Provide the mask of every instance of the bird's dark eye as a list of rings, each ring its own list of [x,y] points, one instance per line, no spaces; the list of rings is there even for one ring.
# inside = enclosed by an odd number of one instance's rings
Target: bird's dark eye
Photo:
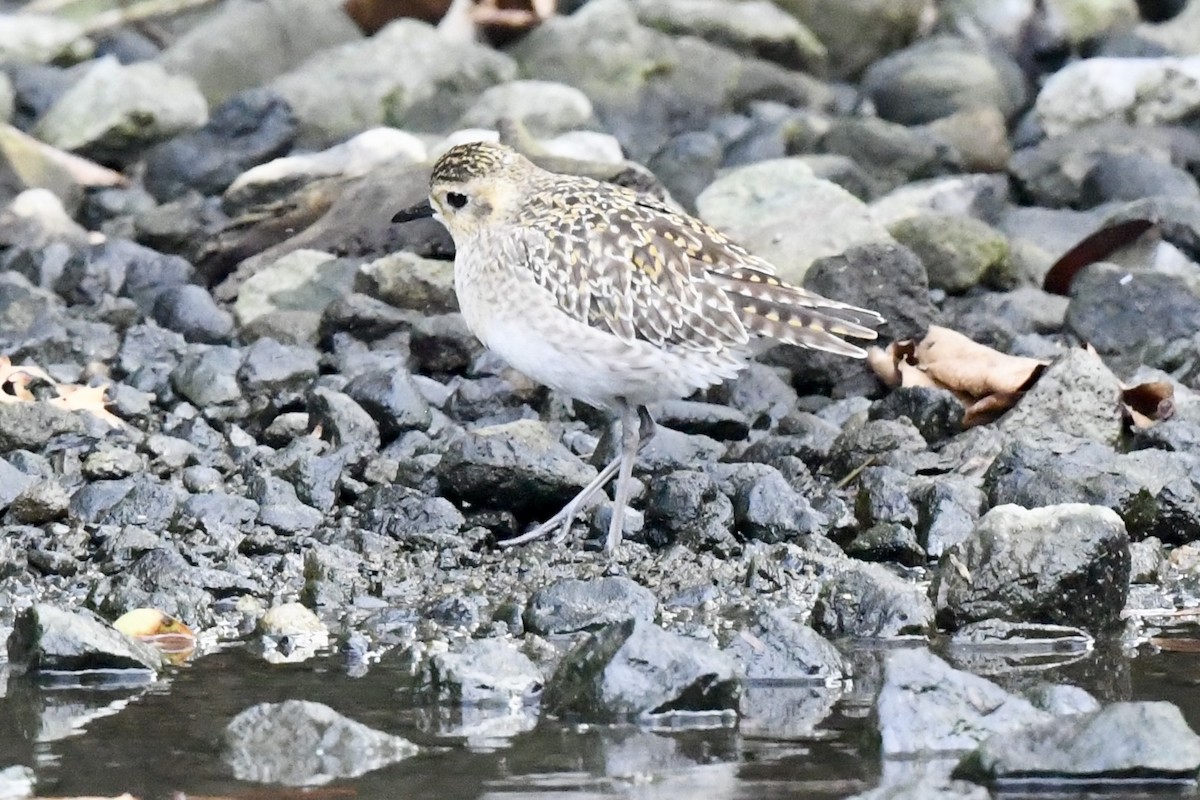
[[[461,209],[468,203],[468,197],[464,194],[456,192],[449,192],[446,196],[446,201],[453,209]]]

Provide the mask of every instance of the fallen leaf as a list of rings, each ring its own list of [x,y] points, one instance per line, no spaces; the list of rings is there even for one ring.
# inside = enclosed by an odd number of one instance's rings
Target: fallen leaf
[[[178,619],[157,609],[149,608],[138,608],[127,612],[113,622],[113,627],[126,635],[150,644],[160,651],[170,663],[177,664],[187,660],[195,650],[197,637],[188,626]]]
[[[1174,388],[1170,383],[1163,381],[1153,381],[1130,386],[1121,383],[1122,410],[1134,428],[1143,429],[1150,427],[1156,422],[1169,418],[1175,412]]]
[[[1148,642],[1163,651],[1186,653],[1200,653],[1200,640],[1192,638],[1175,638],[1151,637]]]
[[[95,416],[113,428],[121,428],[125,423],[119,418],[107,410],[106,386],[102,385],[93,387],[70,384],[56,384],[56,390],[59,396],[50,400],[50,404],[71,411],[85,411]]]

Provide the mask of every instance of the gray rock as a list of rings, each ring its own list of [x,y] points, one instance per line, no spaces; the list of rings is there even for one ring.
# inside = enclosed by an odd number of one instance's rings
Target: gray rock
[[[834,120],[819,145],[822,152],[850,157],[861,169],[868,180],[867,190],[872,197],[883,195],[911,181],[936,177],[962,171],[962,156],[945,140],[930,129],[921,127],[908,127],[873,117],[842,117]]]
[[[1066,321],[1070,330],[1089,343],[1118,370],[1131,370],[1144,361],[1150,348],[1162,347],[1174,340],[1190,338],[1200,327],[1200,298],[1180,276],[1129,269],[1099,262],[1082,270],[1073,281],[1071,302],[1068,307]],[[1147,312],[1153,313],[1153,324],[1148,324]]]
[[[876,712],[880,728],[882,752],[889,757],[957,753],[973,749],[991,736],[1050,722],[1054,719],[1024,699],[1008,693],[992,682],[969,673],[954,669],[925,649],[905,649],[892,652],[887,657],[883,686],[876,702]]]
[[[95,46],[77,22],[49,14],[21,13],[17,14],[0,14],[0,63],[13,64],[26,64],[71,63],[85,60],[93,54]]]
[[[811,264],[820,258],[839,255],[856,245],[892,242],[890,234],[872,219],[868,207],[836,184],[816,178],[809,167],[796,158],[763,162],[731,170],[717,179],[696,198],[698,212],[705,220],[775,266],[782,280],[799,285]]]
[[[777,4],[810,28],[830,53],[830,72],[836,78],[852,78],[876,60],[914,40],[930,5],[927,0],[858,0],[850,4],[839,0],[781,0]]]
[[[30,475],[18,469],[6,460],[0,458],[0,511],[4,510],[24,491],[38,481],[38,476]]]
[[[455,293],[452,263],[442,260],[426,259],[409,252],[395,252],[363,265],[355,285],[355,290],[400,308],[417,310],[427,314],[459,311]]]
[[[380,370],[362,374],[353,379],[345,388],[346,394],[358,403],[376,422],[384,438],[391,439],[409,430],[427,430],[432,422],[432,411],[410,374],[405,371]]]
[[[1030,510],[1009,505],[996,507],[983,516],[969,539],[948,551],[941,562],[931,591],[937,599],[939,622],[953,629],[971,621],[995,618],[1077,626],[1093,631],[1103,631],[1117,624],[1129,590],[1129,542],[1123,521],[1110,509],[1080,504],[1065,504]]]
[[[902,387],[890,391],[883,399],[872,404],[869,414],[871,420],[906,418],[914,425],[928,443],[934,447],[962,432],[963,405],[953,393],[945,389],[916,386]]]
[[[1064,354],[1045,370],[1034,385],[999,422],[999,429],[1006,434],[1029,441],[1053,442],[1064,437],[1073,437],[1115,445],[1122,435],[1123,421],[1119,403],[1120,382],[1095,354],[1076,347]]]
[[[969,174],[931,178],[906,184],[873,201],[870,206],[872,214],[879,223],[889,227],[906,218],[926,213],[934,213],[973,217],[992,224],[1002,219],[1009,206],[1009,186],[1007,178],[990,174]]]
[[[822,587],[813,611],[813,626],[819,632],[832,637],[847,636],[858,638],[889,638],[927,634],[933,628],[934,609],[924,591],[878,565],[854,561],[827,581]]]
[[[649,590],[627,578],[619,577],[602,577],[593,580],[565,579],[533,592],[524,613],[524,623],[527,630],[542,634],[558,634],[592,631],[632,620],[653,621],[657,611],[657,600]]]
[[[830,97],[828,88],[809,77],[766,62],[743,57],[693,37],[676,38],[639,24],[633,6],[625,0],[603,0],[589,3],[575,14],[552,17],[508,50],[529,78],[559,81],[580,89],[593,102],[598,119],[617,137],[630,157],[643,163],[674,135],[699,128],[710,117],[764,96],[798,106],[821,105]]]
[[[1130,547],[1130,583],[1157,583],[1167,563],[1162,541],[1155,537],[1149,537],[1141,541],[1131,542]]]
[[[924,40],[873,63],[863,76],[863,89],[883,119],[907,125],[927,123],[963,110],[985,106],[997,109],[1006,117],[1010,117],[1025,104],[1024,81],[1016,65],[965,40],[948,37],[936,37]]]
[[[318,373],[318,355],[316,351],[307,347],[282,344],[273,339],[265,337],[256,340],[244,350],[244,358],[237,372],[237,378],[245,394],[250,397],[259,396],[272,399],[272,405],[283,406],[298,400]]]
[[[235,403],[244,398],[236,376],[242,360],[241,352],[233,347],[200,345],[191,347],[170,376],[171,384],[176,392],[201,408]]]
[[[81,434],[86,430],[80,414],[56,407],[44,402],[0,403],[0,454],[19,449],[38,450],[55,436],[68,433]]]
[[[214,344],[227,342],[234,331],[233,316],[217,305],[210,294],[200,286],[190,284],[164,289],[156,298],[152,317],[161,325],[182,334],[187,341]]]
[[[925,265],[930,287],[960,294],[982,282],[994,288],[1012,289],[1016,280],[1010,256],[1008,243],[1004,236],[987,224],[973,218],[938,214],[923,214],[908,218],[891,226],[889,231],[896,240],[913,251]]]
[[[1200,190],[1194,177],[1184,170],[1145,153],[1106,153],[1099,156],[1083,180],[1081,187],[1081,201],[1084,207],[1090,207],[1113,201],[1130,201],[1157,195],[1170,195],[1193,199],[1200,198]]]
[[[243,326],[269,313],[283,311],[307,311],[319,314],[334,300],[350,292],[357,269],[357,264],[340,260],[329,254],[310,250],[297,250],[278,259],[248,278],[240,287],[234,306],[234,312],[239,323]]]
[[[367,128],[386,123],[409,131],[443,132],[449,129],[486,88],[516,78],[518,68],[508,56],[473,42],[455,41],[424,22],[403,18],[386,26],[369,39],[353,42],[319,52],[298,67],[269,84],[289,102],[300,121],[300,142],[307,145],[328,145]]]
[[[347,446],[368,451],[377,451],[381,443],[379,429],[374,419],[356,402],[347,394],[318,386],[309,392],[307,400],[310,425],[321,427],[324,436],[328,436],[335,446]]]
[[[114,446],[107,446],[102,444],[86,456],[81,466],[82,473],[85,477],[93,479],[111,479],[122,478],[143,471],[146,466],[141,456],[133,451]]]
[[[836,648],[809,626],[799,623],[783,610],[761,613],[753,625],[736,635],[724,651],[737,660],[747,681],[774,681],[831,683],[849,676],[849,666]]]
[[[11,80],[6,73],[0,80],[0,123],[8,123],[12,116],[15,99],[15,92]]]
[[[741,688],[736,675],[736,665],[731,658],[705,643],[670,633],[645,620],[629,620],[604,627],[566,654],[547,684],[542,705],[547,713],[596,721],[616,721],[675,712],[736,711]]]
[[[1164,780],[1192,780],[1200,766],[1200,738],[1191,729],[1176,705],[1161,702],[1118,702],[1092,713],[1074,715],[1036,722],[1018,730],[1004,731],[988,739],[957,768],[956,774],[988,782],[1017,775],[1024,779],[1047,779],[1102,780],[1110,787],[1125,779],[1133,786],[1145,781]]]
[[[661,425],[689,434],[698,434],[721,440],[739,440],[747,438],[750,428],[749,422],[739,410],[718,404],[684,400],[668,400],[657,404],[650,410],[654,418]]]
[[[880,243],[853,247],[840,254],[817,260],[805,277],[804,286],[810,290],[877,311],[887,320],[880,330],[881,336],[895,340],[922,336],[934,319],[936,311],[929,297],[928,277],[921,261],[909,250],[894,244]]]
[[[442,490],[451,496],[487,508],[501,508],[520,514],[555,513],[595,476],[595,469],[586,464],[551,436],[544,423],[534,420],[519,420],[514,422],[488,426],[461,433],[452,438],[437,469],[437,478]]]
[[[8,642],[8,659],[13,666],[28,672],[53,671],[73,672],[108,669],[159,672],[163,666],[162,658],[158,651],[117,631],[95,613],[85,609],[64,610],[42,602],[23,610],[17,617]]]
[[[682,133],[670,139],[648,162],[647,166],[662,183],[673,198],[691,212],[695,210],[697,198],[714,179],[724,160],[724,149],[719,138],[708,131],[693,131]]]
[[[360,40],[363,34],[341,7],[321,0],[298,0],[285,8],[246,2],[224,4],[181,33],[160,56],[159,62],[171,73],[192,76],[212,105],[221,103],[240,91],[264,85],[271,79],[298,66],[317,53],[347,42]]]
[[[231,720],[224,732],[224,759],[239,780],[281,784],[288,786],[317,786],[332,780],[355,777],[416,755],[418,747],[402,738],[377,731],[341,715],[323,704],[289,699],[281,703],[263,703],[246,709]]]
[[[961,478],[943,477],[915,490],[912,497],[917,506],[918,518],[915,529],[920,543],[931,558],[938,558],[950,548],[966,540],[971,534],[987,503],[986,495],[974,482]]]
[[[146,154],[145,188],[160,202],[175,199],[192,189],[206,196],[220,194],[242,173],[253,167],[283,155],[290,150],[296,134],[297,123],[290,107],[279,95],[268,89],[252,89],[234,96],[217,108],[203,128],[177,137],[156,147]]]
[[[7,800],[24,800],[35,796],[36,774],[31,768],[20,765],[14,765],[0,769],[0,796]]]
[[[168,75],[159,65],[147,62],[123,66],[110,56],[96,61],[93,67],[75,84],[62,95],[39,121],[36,131],[39,138],[61,149],[75,151],[97,160],[122,162],[140,154],[146,146],[162,141],[186,130],[198,128],[208,120],[207,104],[193,82],[184,77]]]
[[[859,468],[870,459],[872,464],[884,466],[894,466],[903,471],[910,466],[913,454],[923,452],[927,446],[920,434],[905,417],[898,420],[872,420],[859,425],[848,425],[833,443],[823,469],[826,473],[840,477]]]
[[[799,540],[824,533],[830,523],[825,515],[813,508],[809,500],[794,489],[777,469],[765,466],[760,470],[741,470],[724,476],[735,486],[732,496],[736,528],[741,537],[772,543]]]
[[[1200,93],[1195,76],[1200,74],[1200,55],[1189,58],[1094,58],[1070,64],[1052,75],[1042,87],[1035,103],[1037,119],[1046,134],[1052,137],[1086,128],[1095,123],[1113,119],[1125,119],[1136,125],[1148,127],[1185,121],[1200,110]]]
[[[249,490],[253,500],[258,504],[258,521],[275,529],[281,533],[288,534],[310,531],[321,523],[323,519],[321,512],[300,502],[292,485],[284,480],[273,476],[267,475],[254,477],[249,483]]]
[[[355,505],[360,514],[360,523],[363,528],[391,538],[400,542],[416,546],[442,547],[458,541],[459,533],[465,523],[462,513],[445,498],[426,496],[417,491],[403,486],[394,485],[373,487],[364,492]]]
[[[431,657],[427,666],[425,679],[431,691],[440,698],[468,705],[509,707],[512,703],[527,703],[536,699],[541,690],[543,679],[540,670],[522,653],[508,641],[493,638],[472,640],[450,652],[436,654]]]
[[[734,514],[732,503],[726,495],[720,492],[716,480],[707,473],[691,470],[679,470],[663,475],[650,484],[645,502],[645,522],[653,531],[646,536],[653,544],[678,543],[697,551],[731,551],[735,545],[732,529]],[[657,539],[658,534],[664,537],[661,543]]]
[[[1057,716],[1092,713],[1100,710],[1101,704],[1096,698],[1084,689],[1071,685],[1042,682],[1024,691],[1024,695],[1037,707]]]
[[[751,0],[730,4],[715,0],[635,0],[634,7],[640,22],[644,25],[674,36],[695,36],[743,54],[774,61],[786,67],[817,74],[823,71],[828,55],[824,46],[804,25],[772,3],[761,0]]]
[[[595,124],[591,102],[584,93],[573,87],[551,81],[531,80],[514,80],[485,89],[457,122],[456,128],[468,128],[497,129],[503,119],[519,121],[536,137],[548,137],[581,128],[591,127]]]

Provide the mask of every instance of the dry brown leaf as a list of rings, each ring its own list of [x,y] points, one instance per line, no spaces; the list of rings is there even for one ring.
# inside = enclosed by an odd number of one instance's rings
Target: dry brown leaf
[[[53,379],[43,370],[35,366],[27,365],[13,366],[9,357],[0,356],[0,402],[7,403],[36,401],[36,397],[28,389],[29,384],[36,380],[54,384]]]
[[[36,381],[48,384],[53,388],[58,396],[45,402],[68,411],[85,411],[94,415],[113,428],[123,427],[125,423],[106,409],[106,385],[92,387],[57,382],[44,370],[34,365],[13,365],[8,357],[0,356],[0,403],[40,402],[39,398],[29,389],[30,385]]]
[[[1169,418],[1174,412],[1174,388],[1170,383],[1163,381],[1154,381],[1129,386],[1122,383],[1122,409],[1134,428],[1141,429],[1148,428],[1156,422]]]
[[[1030,358],[1008,355],[976,342],[953,330],[931,325],[926,335],[915,347],[914,356],[917,364],[941,386],[979,398],[998,393],[1012,394],[1026,391],[1049,362]]]
[[[1164,651],[1186,653],[1200,653],[1200,640],[1192,638],[1174,638],[1152,637],[1148,640],[1151,644]]]

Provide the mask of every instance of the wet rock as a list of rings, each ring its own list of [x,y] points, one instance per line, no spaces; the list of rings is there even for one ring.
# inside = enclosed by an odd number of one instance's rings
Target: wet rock
[[[17,618],[8,642],[8,659],[13,666],[29,672],[52,671],[73,672],[104,669],[123,670],[147,670],[155,674],[164,666],[159,652],[152,647],[126,636],[115,629],[93,612],[84,609],[66,610],[41,602],[24,610]]]
[[[424,258],[408,252],[397,252],[363,265],[355,285],[356,290],[400,308],[419,310],[427,314],[459,311],[454,288],[453,267],[451,262]]]
[[[1166,564],[1166,560],[1163,550],[1163,544],[1157,537],[1149,537],[1141,541],[1130,543],[1130,583],[1154,583],[1158,581]]]
[[[955,545],[966,540],[971,534],[987,503],[986,495],[975,483],[966,479],[941,477],[936,481],[916,489],[911,496],[917,506],[918,516],[915,530],[920,544],[931,558],[937,558]]]
[[[876,713],[880,730],[882,750],[885,756],[914,756],[919,754],[952,753],[971,750],[991,736],[1050,722],[1053,718],[1024,699],[1008,693],[992,682],[969,673],[954,669],[925,649],[906,649],[892,652],[887,658],[883,685],[876,703]]]
[[[1066,504],[1030,510],[1012,506],[995,507],[981,518],[970,538],[949,551],[942,561],[931,591],[937,599],[940,624],[954,628],[971,621],[993,618],[1073,625],[1094,631],[1105,630],[1117,624],[1128,593],[1129,569],[1128,535],[1120,518],[1109,509],[1079,504]]]
[[[645,523],[656,533],[648,534],[647,538],[663,535],[665,539],[661,544],[678,543],[697,551],[729,551],[736,545],[732,534],[734,514],[733,505],[727,496],[721,492],[715,479],[706,473],[692,470],[679,470],[662,476],[651,483],[645,503]]]
[[[211,295],[200,286],[187,285],[164,289],[155,300],[153,314],[155,321],[167,328],[179,332],[188,341],[215,344],[228,341],[234,330],[232,314],[217,306]]]
[[[36,131],[39,138],[61,149],[75,151],[98,161],[123,162],[139,154],[144,146],[161,141],[185,130],[201,127],[208,119],[207,103],[188,78],[169,75],[159,65],[149,62],[124,66],[111,57],[98,59],[81,79],[64,93],[39,122]]]
[[[431,408],[410,374],[405,371],[378,370],[357,376],[345,388],[346,394],[359,404],[376,422],[384,438],[392,439],[406,431],[416,429],[423,430],[428,429],[432,421]]]
[[[730,6],[713,0],[698,2],[682,2],[678,0],[637,0],[633,5],[641,24],[674,36],[696,36],[739,53],[772,61],[793,69],[820,74],[829,55],[819,40],[793,16],[784,12],[776,5],[755,0]]]
[[[547,684],[543,699],[543,707],[547,713],[599,721],[611,721],[675,712],[735,711],[741,690],[733,660],[705,643],[666,632],[652,623],[637,619],[606,625],[566,655]]]
[[[325,705],[308,701],[288,700],[281,703],[263,703],[246,709],[231,720],[224,732],[224,759],[239,780],[281,784],[288,786],[316,786],[338,779],[355,777],[416,755],[418,748],[402,738],[377,731],[339,714]]]
[[[1024,82],[1016,65],[965,40],[948,37],[936,37],[924,40],[886,57],[871,65],[863,77],[863,87],[882,119],[907,125],[916,125],[946,117],[958,111],[986,106],[997,109],[1008,118],[1024,105]]]
[[[755,539],[768,543],[795,541],[802,538],[821,534],[829,527],[829,521],[825,515],[813,508],[810,502],[792,487],[778,470],[762,464],[761,469],[751,469],[749,464],[723,471],[720,475],[733,486],[732,497],[736,529],[745,539]]]
[[[451,652],[435,654],[430,658],[425,679],[431,691],[440,698],[468,705],[507,707],[536,700],[541,691],[543,679],[541,673],[531,660],[509,642],[501,639],[480,639],[471,641]]]
[[[962,431],[963,405],[950,390],[913,386],[895,388],[881,400],[871,406],[870,419],[895,419],[906,418],[912,423],[931,446],[937,445]]]
[[[892,226],[889,231],[900,243],[910,248],[922,261],[926,269],[930,287],[960,294],[982,282],[996,288],[1012,288],[1015,282],[1008,244],[1004,236],[983,222],[967,217],[933,214],[925,214],[911,217]]]
[[[876,60],[913,40],[929,7],[927,0],[901,0],[895,3],[884,0],[867,0],[851,4],[830,0],[782,0],[778,5],[810,28],[830,52],[830,73],[837,78],[852,78]]]
[[[1035,105],[1038,122],[1049,137],[1058,136],[1111,119],[1124,119],[1142,127],[1180,122],[1195,114],[1200,107],[1200,91],[1196,87],[1196,75],[1200,74],[1200,56],[1188,58],[1093,58],[1068,65],[1048,79],[1039,93]]]
[[[458,434],[447,444],[446,451],[436,470],[439,486],[451,496],[484,507],[501,507],[522,515],[538,515],[544,512],[555,513],[595,476],[595,471],[551,436],[544,423],[534,420],[519,420],[514,422],[488,426]]]
[[[934,609],[927,596],[919,587],[900,578],[882,566],[860,562],[852,562],[823,585],[813,610],[813,627],[819,632],[832,637],[849,636],[860,638],[888,638],[927,634],[933,627]]]
[[[485,89],[457,122],[456,128],[496,129],[502,119],[512,119],[520,122],[536,137],[544,137],[591,126],[594,122],[592,103],[584,93],[573,87],[551,81],[529,80],[514,80]]]
[[[834,682],[849,676],[849,666],[836,648],[810,627],[798,622],[784,610],[761,613],[753,625],[736,635],[725,649],[741,666],[746,681]]]
[[[985,787],[958,780],[950,780],[947,776],[929,775],[904,775],[891,780],[886,780],[882,785],[870,790],[851,796],[846,800],[909,800],[914,797],[923,800],[990,800],[992,796]]]
[[[160,202],[175,199],[191,189],[205,195],[218,195],[248,169],[283,155],[291,148],[297,129],[295,116],[285,100],[270,89],[252,89],[234,96],[213,111],[207,123],[199,130],[179,136],[151,150],[146,156],[145,188]]]
[[[286,534],[305,532],[311,530],[320,524],[323,518],[321,512],[300,502],[292,485],[283,479],[268,475],[254,477],[249,483],[250,494],[259,507],[258,514],[258,521]]]
[[[749,422],[739,410],[720,405],[683,400],[669,400],[657,404],[652,413],[656,421],[662,425],[689,434],[698,434],[721,440],[736,440],[745,439],[749,432]]]
[[[1020,730],[1004,731],[988,739],[956,769],[956,775],[989,782],[1016,775],[1024,779],[1047,779],[1102,780],[1109,786],[1124,779],[1135,785],[1145,781],[1166,780],[1191,780],[1200,766],[1200,738],[1191,730],[1177,706],[1167,702],[1117,702],[1091,714],[1079,714],[1034,723]]]
[[[371,487],[357,501],[362,527],[403,543],[419,546],[441,547],[458,541],[459,532],[465,523],[462,513],[445,498],[427,496],[407,487],[394,485]]]
[[[1155,272],[1133,271],[1115,265],[1102,263],[1088,266],[1073,280],[1071,301],[1068,307],[1066,321],[1070,330],[1089,343],[1117,369],[1126,371],[1145,361],[1149,350],[1179,339],[1189,339],[1200,327],[1200,298],[1182,277]],[[1147,324],[1147,314],[1152,314],[1155,324]]]
[[[730,170],[711,184],[695,199],[700,216],[739,243],[774,265],[785,282],[799,284],[812,263],[820,258],[838,255],[857,245],[891,242],[890,234],[872,219],[868,207],[837,185],[816,178],[809,167],[798,159],[779,159]]]
[[[710,117],[764,96],[798,106],[819,105],[828,100],[828,89],[809,77],[766,62],[741,56],[693,37],[676,38],[640,25],[633,6],[624,0],[607,0],[588,4],[576,14],[552,17],[509,50],[525,74],[536,79],[561,81],[582,90],[593,102],[596,114],[632,158],[644,162],[674,135],[701,128]]]
[[[291,104],[300,122],[300,140],[307,145],[329,144],[368,127],[385,123],[411,131],[440,132],[449,128],[485,88],[516,78],[517,67],[510,57],[473,42],[456,41],[426,24],[408,18],[393,22],[367,40],[347,44],[320,52],[295,69],[270,84]]]
[[[1024,695],[1038,708],[1058,716],[1092,713],[1100,710],[1100,702],[1087,691],[1076,686],[1043,682],[1024,691]]]
[[[346,446],[367,451],[379,450],[380,442],[379,427],[368,413],[347,394],[323,387],[316,387],[307,395],[310,425],[320,426],[323,432],[337,446]]]
[[[200,407],[233,404],[241,400],[243,396],[237,378],[237,373],[242,361],[241,351],[233,347],[200,345],[191,348],[170,375],[172,388],[179,394]]]
[[[561,634],[596,630],[633,620],[653,621],[657,610],[657,600],[649,590],[627,578],[619,577],[603,577],[591,580],[567,579],[556,582],[533,593],[524,614],[524,625],[530,632],[544,634]]]

